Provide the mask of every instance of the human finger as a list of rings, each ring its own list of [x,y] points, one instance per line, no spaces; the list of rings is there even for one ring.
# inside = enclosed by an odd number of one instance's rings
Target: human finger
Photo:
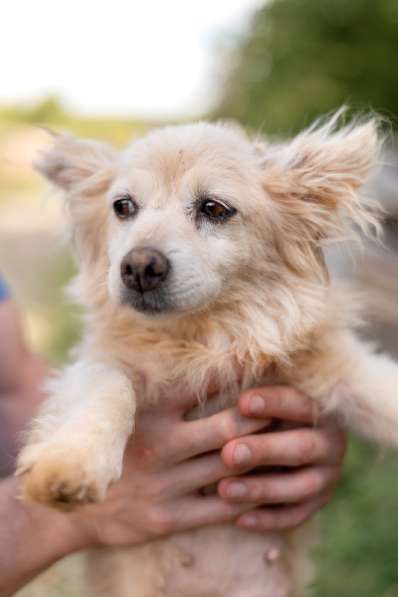
[[[172,511],[174,532],[178,532],[191,528],[196,528],[204,526],[224,523],[234,521],[239,516],[251,507],[246,504],[233,504],[226,501],[216,495],[214,496],[197,496],[189,497],[176,501]]]
[[[295,429],[277,432],[272,432],[247,436],[229,441],[222,449],[222,458],[227,468],[239,470],[247,470],[259,466],[305,466],[319,462],[327,461],[333,453],[335,460],[340,461],[340,453],[335,450],[333,434],[323,432],[318,429],[306,428]]]
[[[200,490],[216,483],[226,476],[230,474],[230,472],[223,462],[219,453],[211,453],[213,454],[204,455],[177,465],[167,473],[168,477],[168,481],[173,488],[174,492],[179,495],[186,494]]]
[[[292,421],[300,423],[311,424],[316,420],[316,403],[297,389],[291,386],[264,386],[266,387],[253,388],[243,393],[240,398],[239,403],[239,407],[242,414],[248,417],[258,417],[266,419],[279,419],[287,421]]]
[[[260,532],[289,530],[299,526],[312,517],[318,510],[326,505],[331,500],[331,494],[326,493],[304,503],[291,506],[285,506],[266,508],[268,507],[256,509],[239,516],[236,522],[237,526],[249,531]]]
[[[208,452],[221,449],[231,439],[240,437],[266,428],[271,422],[259,419],[250,419],[241,415],[236,407],[233,407],[211,416],[193,421],[186,421],[181,423],[176,429],[166,449],[173,453],[173,458],[175,462],[180,462],[198,455]]]
[[[266,504],[286,504],[299,503],[310,500],[335,486],[339,476],[340,471],[339,467],[323,466],[315,466],[284,473],[272,473],[261,475],[251,475],[224,479],[219,482],[218,489],[219,496],[237,502],[248,502]]]

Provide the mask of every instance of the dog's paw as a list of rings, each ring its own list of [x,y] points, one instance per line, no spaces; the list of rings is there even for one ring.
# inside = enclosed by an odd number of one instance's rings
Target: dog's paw
[[[18,460],[17,474],[22,476],[22,498],[27,501],[40,503],[54,507],[69,510],[85,504],[103,501],[107,489],[112,479],[106,472],[99,473],[94,467],[92,459],[86,459],[77,449],[66,446],[53,445],[50,443],[27,446],[22,452]]]

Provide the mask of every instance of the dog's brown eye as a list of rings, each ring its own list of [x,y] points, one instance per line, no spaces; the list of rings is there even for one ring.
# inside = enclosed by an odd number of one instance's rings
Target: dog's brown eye
[[[113,206],[114,211],[117,216],[121,219],[126,219],[131,217],[135,215],[137,211],[137,206],[130,196],[128,195],[114,201]]]
[[[212,199],[204,199],[200,206],[200,213],[204,215],[209,219],[216,221],[221,221],[225,220],[234,214],[237,211],[233,208],[225,205],[219,202]]]

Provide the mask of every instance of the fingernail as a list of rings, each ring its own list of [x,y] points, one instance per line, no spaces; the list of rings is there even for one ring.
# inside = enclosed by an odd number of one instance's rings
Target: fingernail
[[[232,482],[227,485],[226,493],[228,497],[237,498],[246,496],[248,492],[248,488],[247,487],[244,483],[240,482]]]
[[[257,524],[257,519],[255,515],[251,514],[246,514],[248,515],[243,515],[238,522],[244,526],[251,527],[255,527]]]
[[[243,444],[238,444],[235,448],[233,453],[233,457],[235,464],[241,465],[249,462],[251,458],[251,452],[247,445]]]
[[[259,415],[263,414],[264,411],[265,401],[263,397],[258,395],[255,395],[250,399],[249,404],[249,413],[255,415]]]

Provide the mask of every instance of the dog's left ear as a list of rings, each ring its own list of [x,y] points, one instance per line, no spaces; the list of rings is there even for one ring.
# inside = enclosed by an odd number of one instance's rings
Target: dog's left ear
[[[41,154],[35,163],[35,168],[52,183],[63,191],[75,191],[85,187],[99,189],[111,176],[112,169],[116,161],[117,151],[109,145],[92,140],[80,139],[68,134],[54,135],[54,143],[52,147]]]
[[[341,235],[347,218],[366,231],[373,226],[377,226],[377,210],[365,199],[359,197],[358,191],[370,174],[377,161],[381,145],[377,120],[372,119],[338,129],[339,113],[320,127],[316,125],[300,134],[290,142],[278,145],[269,145],[265,147],[262,159],[262,176],[264,187],[279,208],[279,212],[287,230],[299,242],[309,242],[317,245],[320,240]]]

